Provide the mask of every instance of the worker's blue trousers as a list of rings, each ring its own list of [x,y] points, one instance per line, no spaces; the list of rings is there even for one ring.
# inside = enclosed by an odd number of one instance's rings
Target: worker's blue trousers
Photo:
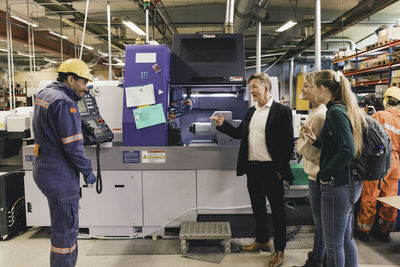
[[[79,200],[79,194],[68,197],[54,199],[56,198],[48,198],[51,220],[51,246],[50,263],[51,267],[72,267],[76,265],[78,253],[77,237],[79,232],[78,210]]]

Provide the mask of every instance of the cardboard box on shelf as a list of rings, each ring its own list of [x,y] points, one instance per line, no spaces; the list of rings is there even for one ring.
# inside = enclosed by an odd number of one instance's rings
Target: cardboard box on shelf
[[[358,69],[360,70],[369,68],[369,62],[367,61],[362,61],[358,63]]]
[[[386,28],[379,31],[378,34],[378,41],[379,45],[383,45],[388,43],[390,39],[391,40],[396,40],[400,39],[400,27],[396,27],[390,26]]]
[[[393,78],[392,76],[391,85],[391,86],[395,86],[400,87],[400,77],[395,77]]]
[[[388,64],[388,59],[387,55],[389,54],[381,54],[383,55],[378,55],[377,59],[378,65],[384,65]]]
[[[376,58],[372,59],[365,61],[368,62],[368,68],[371,68],[379,66],[378,61],[378,59]]]
[[[392,78],[396,78],[400,77],[400,70],[392,70]]]
[[[352,50],[347,50],[349,51],[339,51],[334,54],[334,59],[342,59],[342,58],[351,56],[355,55],[356,51]]]
[[[345,72],[350,71],[355,69],[356,65],[354,61],[350,61],[348,62],[344,65],[343,70]]]

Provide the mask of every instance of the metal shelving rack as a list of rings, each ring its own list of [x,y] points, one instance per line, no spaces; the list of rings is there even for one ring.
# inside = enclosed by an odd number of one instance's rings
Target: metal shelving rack
[[[380,55],[387,54],[389,55],[393,53],[393,48],[397,47],[400,48],[400,40],[391,41],[391,39],[388,43],[380,45],[376,45],[368,47],[369,49],[365,51],[358,51],[353,55],[334,60],[333,59],[333,64],[337,65],[338,63],[353,60],[355,60],[355,69],[350,71],[344,72],[344,76],[354,76],[356,80],[354,91],[357,93],[360,91],[360,87],[375,85],[387,84],[390,85],[392,81],[392,70],[395,69],[400,68],[400,62],[392,62],[392,58],[393,57],[389,56],[386,64],[384,64],[369,68],[361,69],[358,68],[361,62],[375,58],[377,55],[370,55],[379,52],[384,52]],[[358,81],[359,76],[365,75],[368,74],[380,74],[380,79],[373,80],[369,81]],[[383,73],[387,73],[385,72],[389,73],[387,78],[383,78]],[[386,61],[381,62],[386,63]]]

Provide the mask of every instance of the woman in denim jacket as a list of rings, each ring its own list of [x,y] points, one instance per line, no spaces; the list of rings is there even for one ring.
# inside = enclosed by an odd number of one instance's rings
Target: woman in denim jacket
[[[335,72],[331,70],[318,71],[314,79],[313,93],[316,97],[318,102],[325,104],[327,108],[326,119],[318,140],[309,126],[305,125],[302,128],[310,143],[321,148],[320,169],[317,175],[317,180],[320,184],[321,194],[321,214],[323,233],[327,251],[326,255],[328,267],[353,267],[358,266],[358,252],[352,234],[353,217],[351,212],[352,207],[350,199],[349,184],[350,179],[349,166],[351,160],[360,156],[363,144],[362,131],[366,124],[364,116],[358,106],[356,98],[351,89],[348,81],[341,72]],[[362,186],[360,182],[354,182],[354,203],[359,198]]]

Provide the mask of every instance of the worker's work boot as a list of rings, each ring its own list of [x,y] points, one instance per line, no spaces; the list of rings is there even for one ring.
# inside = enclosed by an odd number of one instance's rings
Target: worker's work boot
[[[269,251],[271,251],[271,246],[270,241],[264,243],[256,242],[255,242],[250,245],[246,246],[242,246],[241,249],[242,251],[249,252]]]
[[[309,252],[308,254],[308,258],[305,263],[304,265],[300,266],[292,266],[295,267],[323,267],[323,258],[315,259],[312,258],[312,252]]]
[[[369,232],[361,231],[357,229],[354,230],[354,235],[360,240],[363,242],[370,242],[370,234]]]
[[[379,241],[387,243],[390,242],[390,232],[383,232],[376,229],[372,233],[373,237]]]

